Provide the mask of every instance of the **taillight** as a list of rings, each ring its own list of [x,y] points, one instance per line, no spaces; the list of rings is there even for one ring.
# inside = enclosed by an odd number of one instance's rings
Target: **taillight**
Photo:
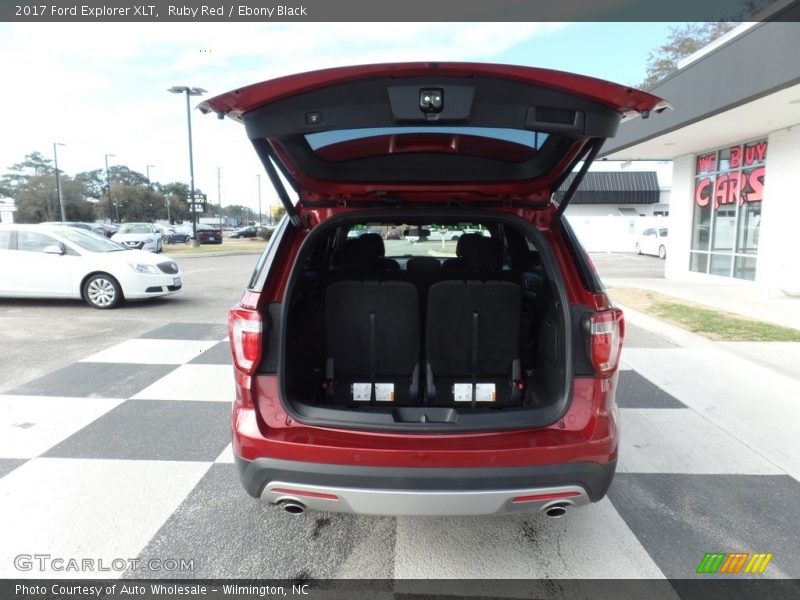
[[[591,316],[590,335],[591,362],[596,373],[602,377],[608,377],[616,370],[619,361],[624,333],[624,318],[623,313],[618,307],[595,313]]]
[[[262,351],[262,320],[260,315],[256,310],[240,307],[234,307],[229,311],[228,328],[234,364],[236,368],[248,375],[252,375],[260,362]]]

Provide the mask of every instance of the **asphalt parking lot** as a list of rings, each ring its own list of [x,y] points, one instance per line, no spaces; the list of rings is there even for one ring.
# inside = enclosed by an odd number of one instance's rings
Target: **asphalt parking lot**
[[[622,253],[592,252],[590,256],[601,277],[605,279],[622,277],[627,278],[664,278],[665,266],[665,261],[655,256],[643,255],[638,255],[634,253]]]
[[[184,289],[173,295],[142,302],[132,302],[117,310],[105,311],[93,309],[81,301],[63,300],[22,300],[0,299],[0,344],[4,356],[0,364],[0,393],[122,341],[169,323],[197,323],[226,324],[228,308],[238,301],[258,257],[255,253],[222,257],[201,256],[177,259],[183,272]],[[165,246],[165,255],[169,255],[169,246]]]
[[[671,334],[669,326],[652,332],[644,323],[629,323],[647,333],[626,345],[618,390],[623,432],[617,476],[607,499],[556,520],[533,516],[490,518],[375,518],[318,513],[295,517],[249,498],[238,482],[229,447],[228,414],[233,390],[225,327],[227,308],[237,301],[257,255],[179,259],[186,286],[175,296],[100,312],[77,301],[0,301],[0,495],[0,577],[70,577],[293,578],[692,578],[706,552],[773,553],[763,577],[800,577],[800,448],[785,424],[797,418],[798,381],[733,355],[714,344]],[[190,568],[173,570],[120,569],[109,572],[20,570],[16,556],[36,553],[66,558],[132,559],[145,566],[171,559],[191,560]],[[664,263],[652,257],[593,256],[602,274],[627,268],[655,274]]]

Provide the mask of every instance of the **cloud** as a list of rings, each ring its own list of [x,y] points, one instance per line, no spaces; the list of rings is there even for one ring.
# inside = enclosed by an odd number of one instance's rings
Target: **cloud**
[[[0,155],[0,169],[10,166],[35,149],[49,155],[54,141],[68,144],[59,154],[59,166],[71,173],[103,167],[103,154],[116,153],[115,162],[143,172],[147,163],[157,165],[153,176],[162,181],[187,179],[185,106],[178,98],[165,92],[172,85],[202,86],[212,95],[261,80],[297,72],[351,64],[426,60],[495,61],[514,46],[561,29],[566,25],[553,23],[313,23],[291,24],[238,23],[134,23],[0,23],[0,54],[14,59],[4,61],[5,92],[0,97],[0,109],[6,117]],[[216,165],[224,168],[224,202],[255,203],[255,173],[261,169],[240,127],[193,114],[198,186],[216,189]]]

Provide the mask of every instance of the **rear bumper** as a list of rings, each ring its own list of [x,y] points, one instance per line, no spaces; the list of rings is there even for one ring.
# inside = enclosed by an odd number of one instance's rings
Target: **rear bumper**
[[[309,509],[360,514],[433,516],[446,515],[485,515],[543,511],[555,504],[578,506],[598,501],[605,495],[614,475],[616,462],[602,464],[590,462],[519,467],[477,468],[440,468],[372,467],[303,462],[264,458],[249,461],[235,456],[241,481],[250,495],[274,504],[289,500],[302,503]]]

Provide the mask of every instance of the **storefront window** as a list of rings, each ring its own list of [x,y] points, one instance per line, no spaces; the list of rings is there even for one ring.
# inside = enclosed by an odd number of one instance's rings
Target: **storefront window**
[[[753,280],[755,276],[756,260],[767,151],[767,140],[761,140],[720,149],[697,156],[690,261],[690,270],[718,275]]]
[[[695,203],[694,208],[694,226],[692,232],[692,237],[691,250],[703,250],[708,251],[710,242],[711,220],[711,205],[701,206]]]
[[[742,208],[740,212],[737,239],[737,252],[744,254],[756,254],[758,246],[760,223],[761,207],[760,203],[747,203]]]

